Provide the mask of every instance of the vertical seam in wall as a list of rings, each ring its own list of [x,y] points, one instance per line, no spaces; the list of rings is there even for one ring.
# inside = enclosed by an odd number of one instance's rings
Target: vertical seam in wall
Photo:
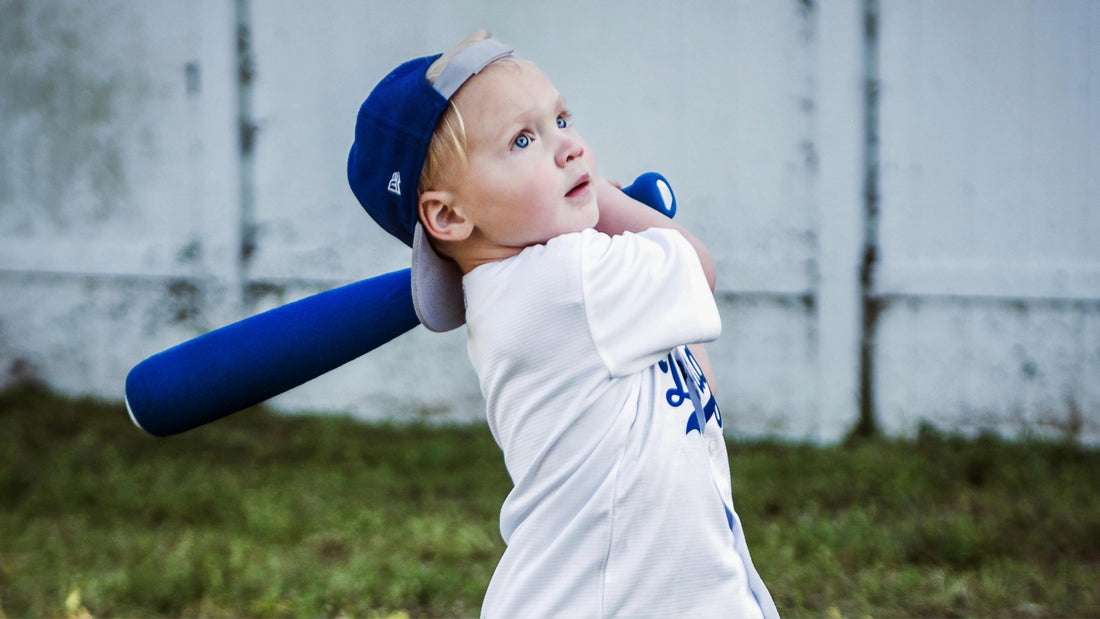
[[[237,269],[237,292],[240,307],[245,310],[250,302],[248,292],[249,265],[256,249],[254,166],[254,151],[257,128],[253,115],[252,96],[255,67],[252,47],[251,24],[251,0],[235,0],[235,21],[237,80],[237,114],[239,137],[239,215]]]
[[[859,420],[854,433],[863,437],[877,432],[874,371],[876,331],[881,305],[875,294],[875,271],[879,260],[878,231],[880,202],[879,183],[879,97],[880,91],[878,57],[879,0],[862,0],[862,46],[864,98],[863,121],[863,239],[859,279],[861,322],[859,368]]]
[[[798,0],[797,4],[800,17],[800,41],[806,62],[802,67],[814,77],[809,78],[799,94],[800,98],[799,110],[803,117],[806,133],[800,143],[801,164],[808,196],[814,203],[810,210],[811,218],[807,239],[811,258],[806,264],[809,287],[800,297],[800,301],[810,320],[809,344],[811,359],[820,360],[820,315],[822,241],[820,235],[821,228],[820,221],[820,189],[818,183],[820,175],[820,166],[818,122],[820,95],[815,75],[810,67],[809,56],[818,54],[818,47],[820,11],[813,0]]]

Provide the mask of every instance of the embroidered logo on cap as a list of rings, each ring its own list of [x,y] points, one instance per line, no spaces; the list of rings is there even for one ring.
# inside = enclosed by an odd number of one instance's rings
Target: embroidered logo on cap
[[[400,173],[395,171],[391,177],[387,187],[388,191],[395,194],[399,196],[401,195],[401,187],[400,189],[401,180]]]

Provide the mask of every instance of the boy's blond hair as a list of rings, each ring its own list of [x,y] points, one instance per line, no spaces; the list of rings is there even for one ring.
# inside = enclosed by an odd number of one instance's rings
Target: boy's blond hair
[[[442,115],[433,133],[423,165],[418,183],[418,193],[440,188],[440,183],[451,179],[455,173],[465,169],[467,146],[465,126],[460,112],[451,99]],[[426,72],[425,77],[433,85],[454,57],[466,49],[477,43],[492,38],[487,30],[477,30],[432,63]],[[524,64],[525,61],[510,56],[493,61],[497,63]]]

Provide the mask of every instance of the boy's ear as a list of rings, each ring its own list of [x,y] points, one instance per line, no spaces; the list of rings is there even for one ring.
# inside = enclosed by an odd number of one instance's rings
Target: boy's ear
[[[444,241],[458,241],[465,240],[471,234],[473,227],[472,223],[459,211],[454,207],[454,196],[449,191],[426,191],[419,196],[418,211],[419,219],[428,234],[437,239]]]

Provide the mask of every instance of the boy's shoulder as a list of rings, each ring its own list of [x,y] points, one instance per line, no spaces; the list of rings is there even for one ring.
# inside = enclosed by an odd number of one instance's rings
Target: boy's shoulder
[[[544,244],[534,245],[526,248],[519,255],[527,254],[532,259],[561,257],[567,259],[578,259],[608,252],[626,251],[633,252],[640,248],[666,247],[672,244],[687,243],[686,239],[674,229],[653,227],[639,232],[626,232],[612,236],[592,228],[560,235],[549,240]]]
[[[614,236],[589,228],[576,232],[565,233],[550,239],[545,243],[528,246],[516,255],[479,266],[464,277],[464,285],[469,286],[479,282],[514,278],[580,276],[582,272],[605,269],[630,271],[648,267],[654,259],[665,263],[671,256],[691,248],[686,239],[674,229],[652,228],[638,233],[628,232]]]
[[[478,266],[463,277],[463,284],[468,310],[488,304],[515,307],[516,299],[545,299],[549,296],[561,300],[570,299],[586,305],[591,298],[613,297],[608,301],[616,304],[627,299],[615,300],[617,290],[631,296],[637,294],[634,274],[647,272],[646,280],[652,283],[668,278],[679,279],[678,273],[690,268],[688,261],[694,254],[688,241],[673,229],[654,228],[638,233],[629,232],[612,236],[590,228],[581,231],[562,234],[543,243],[530,246],[513,256]]]
[[[602,234],[592,229],[587,229],[577,232],[566,233],[552,238],[545,242],[528,246],[518,253],[512,256],[480,265],[469,272],[464,278],[464,282],[475,279],[508,277],[513,276],[518,272],[534,269],[554,269],[556,263],[566,263],[579,259],[582,247]]]

